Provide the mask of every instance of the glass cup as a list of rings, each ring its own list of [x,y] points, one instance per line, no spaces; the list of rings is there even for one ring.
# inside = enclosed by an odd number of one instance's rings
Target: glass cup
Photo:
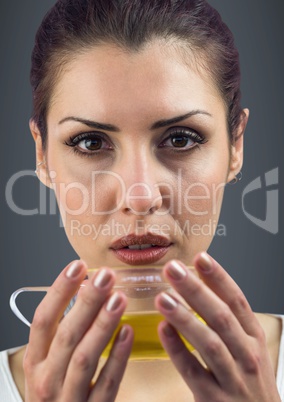
[[[101,356],[106,358],[109,354],[115,335],[123,324],[128,324],[132,326],[134,330],[134,340],[130,359],[139,360],[167,359],[168,355],[163,348],[160,341],[157,330],[157,326],[164,318],[155,307],[154,301],[157,294],[161,292],[166,292],[172,295],[185,305],[186,308],[190,309],[182,298],[171,286],[166,280],[163,275],[163,266],[137,266],[135,267],[114,267],[110,268],[115,272],[115,284],[113,289],[124,292],[128,300],[127,306],[121,318],[120,323],[108,345],[107,345]],[[17,296],[23,292],[46,292],[49,287],[25,287],[15,291],[10,298],[10,305],[13,312],[21,321],[30,326],[30,322],[23,316],[16,303]],[[66,314],[70,310],[76,301],[76,294],[67,309]],[[193,349],[191,345],[183,338],[189,350]],[[89,275],[93,274],[98,269],[89,269]],[[195,272],[192,266],[187,268]],[[85,286],[84,282],[81,286]]]

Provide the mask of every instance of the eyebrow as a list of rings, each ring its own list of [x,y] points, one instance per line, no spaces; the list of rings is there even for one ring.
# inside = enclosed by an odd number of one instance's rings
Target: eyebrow
[[[211,114],[205,111],[201,110],[194,110],[185,114],[168,119],[163,119],[156,122],[151,126],[151,130],[154,130],[159,128],[166,127],[166,126],[180,122],[195,115],[200,115],[198,114],[205,115],[210,117],[214,117]]]
[[[203,110],[194,110],[185,114],[168,119],[163,119],[156,122],[150,127],[151,130],[155,130],[164,127],[180,122],[195,115],[205,115],[210,117],[214,117],[211,114]],[[69,121],[75,121],[96,129],[114,132],[119,132],[120,130],[119,128],[113,125],[98,122],[74,116],[70,116],[60,120],[59,125]]]
[[[60,120],[59,125],[60,125],[66,122],[71,121],[79,122],[92,128],[98,129],[101,130],[116,132],[121,131],[115,126],[110,124],[106,124],[93,121],[86,119],[81,118],[72,116]]]

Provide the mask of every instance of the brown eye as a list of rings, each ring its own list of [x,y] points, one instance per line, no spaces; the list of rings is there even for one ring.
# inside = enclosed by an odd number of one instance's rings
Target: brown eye
[[[183,150],[190,149],[195,146],[196,141],[193,140],[190,136],[186,134],[182,134],[178,133],[179,134],[171,134],[168,138],[164,140],[160,146],[160,147],[165,148],[170,148],[179,149]]]
[[[80,141],[81,142],[77,145],[81,148],[90,151],[94,151],[98,150],[102,148],[102,139],[100,138],[95,138],[91,139],[87,139]]]
[[[70,137],[69,141],[65,141],[65,145],[69,147],[73,148],[75,154],[86,157],[92,157],[108,155],[114,148],[113,144],[111,140],[108,136],[103,133],[97,132],[87,132],[76,135],[75,137]]]
[[[183,148],[192,145],[194,142],[187,137],[189,136],[181,135],[171,136],[171,142],[174,147],[179,148]]]
[[[179,149],[182,151],[190,150],[199,144],[203,144],[207,142],[207,140],[195,131],[190,129],[181,127],[177,127],[170,130],[169,129],[170,133],[167,138],[165,138],[159,146],[159,148],[169,148],[177,150]]]

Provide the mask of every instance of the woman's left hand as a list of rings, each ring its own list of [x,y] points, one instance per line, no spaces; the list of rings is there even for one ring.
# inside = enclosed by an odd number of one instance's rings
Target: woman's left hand
[[[196,312],[206,321],[206,325],[174,298],[164,293],[159,294],[156,299],[156,306],[167,320],[160,323],[158,331],[163,345],[181,375],[193,393],[196,402],[218,402],[222,401],[231,402],[281,402],[277,390],[274,373],[269,353],[266,344],[265,334],[241,290],[221,266],[206,253],[201,253],[196,256],[194,264],[200,278],[194,274],[181,263],[177,261],[172,261],[165,265],[165,275],[175,289],[184,299],[192,309]],[[187,350],[178,333],[179,332],[199,353],[206,365],[201,364],[193,354]]]

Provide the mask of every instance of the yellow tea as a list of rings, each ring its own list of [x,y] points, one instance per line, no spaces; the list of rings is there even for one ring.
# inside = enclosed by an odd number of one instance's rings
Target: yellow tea
[[[103,357],[108,357],[115,336],[122,324],[129,324],[134,330],[134,340],[130,359],[137,360],[144,360],[165,359],[169,358],[160,341],[157,330],[159,322],[165,319],[162,315],[156,312],[151,313],[133,313],[135,314],[128,313],[122,316],[120,324],[116,332],[102,354]],[[193,351],[193,346],[183,339],[188,349]]]

